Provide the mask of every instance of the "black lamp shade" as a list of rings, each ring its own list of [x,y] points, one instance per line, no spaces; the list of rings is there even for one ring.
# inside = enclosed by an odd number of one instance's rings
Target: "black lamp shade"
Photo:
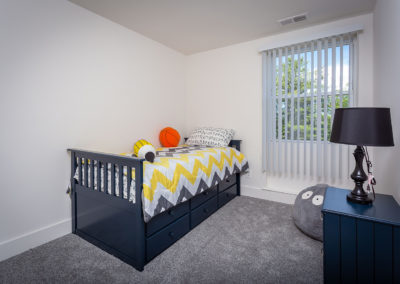
[[[394,146],[390,110],[389,108],[338,108],[335,112],[330,141],[335,143],[365,146]]]

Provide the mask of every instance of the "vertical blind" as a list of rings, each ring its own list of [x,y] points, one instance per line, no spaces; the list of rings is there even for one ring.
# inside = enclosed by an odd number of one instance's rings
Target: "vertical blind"
[[[335,107],[350,107],[356,104],[357,84],[357,57],[358,51],[357,34],[353,32],[311,41],[289,46],[267,50],[263,52],[263,169],[271,174],[300,175],[336,180],[347,178],[349,170],[349,146],[334,144],[329,142]]]

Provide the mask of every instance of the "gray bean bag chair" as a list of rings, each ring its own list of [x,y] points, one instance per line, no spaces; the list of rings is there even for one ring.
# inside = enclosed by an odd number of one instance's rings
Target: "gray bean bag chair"
[[[322,241],[323,237],[323,233],[322,226],[323,226],[321,213],[325,192],[328,185],[324,184],[320,184],[307,188],[303,190],[297,195],[293,209],[293,219],[296,226],[304,233],[314,239]]]

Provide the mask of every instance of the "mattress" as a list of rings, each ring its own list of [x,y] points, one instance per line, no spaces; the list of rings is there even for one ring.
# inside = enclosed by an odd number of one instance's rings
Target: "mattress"
[[[230,175],[246,171],[249,167],[248,162],[244,155],[232,147],[221,147],[193,146],[183,145],[175,148],[158,148],[156,152],[156,157],[153,163],[145,161],[143,164],[143,180],[142,203],[144,217],[144,221],[148,222],[155,216],[178,204],[186,201],[207,189],[216,185]],[[128,200],[128,187],[127,168],[123,167],[123,198]],[[130,202],[135,203],[135,174],[133,168],[129,200]],[[119,196],[119,170],[116,166],[115,183],[116,195]],[[107,183],[108,187],[108,193],[111,194],[111,165],[108,165]],[[104,167],[100,172],[100,179],[101,181],[100,190],[104,192]],[[97,183],[97,168],[94,166],[94,189],[99,190]],[[91,186],[90,179],[86,182],[83,175],[82,180],[83,185]],[[79,180],[78,169],[75,174],[75,179]],[[132,156],[132,153],[124,153],[120,155]],[[89,172],[87,176],[90,176],[90,167],[88,167]]]

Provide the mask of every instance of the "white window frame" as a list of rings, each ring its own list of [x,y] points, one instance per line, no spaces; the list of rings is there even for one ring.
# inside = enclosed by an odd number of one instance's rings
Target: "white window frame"
[[[329,103],[324,105],[324,111],[327,104],[335,104],[337,97],[342,102],[345,95],[349,95],[349,107],[357,104],[357,84],[358,48],[357,33],[349,33],[344,36],[338,35],[328,38],[318,39],[314,41],[263,51],[263,75],[263,136],[263,170],[273,174],[307,174],[318,177],[329,176],[323,156],[329,154],[332,163],[335,158],[336,152],[336,146],[332,146],[328,139],[328,128],[323,129],[324,133],[321,136],[321,122],[322,116],[321,103],[322,99],[330,99]],[[282,55],[298,57],[306,53],[309,59],[309,51],[313,57],[316,51],[318,57],[314,64],[318,64],[317,69],[317,76],[321,76],[324,69],[324,89],[316,94],[309,93],[316,87],[307,88],[305,92],[296,95],[286,94],[288,87],[285,82],[285,93],[282,95],[282,81],[278,83],[278,92],[276,96],[276,72],[272,71],[272,64],[279,60],[278,68],[282,68]],[[293,139],[293,131],[282,133],[282,105],[285,101],[292,100],[291,107],[297,100],[298,108],[302,99],[311,97],[317,98],[317,117],[318,121],[316,125],[317,131],[317,139],[312,135],[307,139],[308,132],[299,131],[301,119],[297,119],[297,133],[302,135],[295,135],[297,139]],[[343,45],[349,45],[350,68],[349,73],[349,89],[344,91],[342,83],[340,89],[336,89],[336,74],[332,76],[333,72],[336,72],[336,60],[329,79],[332,83],[332,89],[328,91],[328,63],[322,68],[322,49],[325,53],[324,63],[328,61],[328,49],[338,47],[337,38],[341,39],[340,46],[342,46],[340,54],[343,58]],[[289,115],[304,115],[303,121],[305,127],[306,112],[293,112],[293,108]],[[290,157],[291,165],[287,166],[288,154],[296,153],[296,157]],[[318,82],[317,90],[321,90],[321,80],[311,79]],[[324,125],[328,126],[328,115],[324,115]],[[331,168],[339,166],[343,161],[334,162]],[[294,74],[292,68],[292,80],[291,93],[293,90]],[[304,85],[309,80],[306,70]],[[316,150],[316,165],[313,165],[315,159],[313,155]],[[285,110],[285,123],[289,112]],[[340,157],[343,149],[338,145]],[[343,72],[342,70],[338,79],[342,80]],[[272,120],[278,116],[278,124]],[[282,78],[282,71],[279,71],[280,75],[278,81]],[[292,120],[291,128],[296,128]],[[343,60],[339,67],[343,69]],[[271,102],[278,100],[278,104]],[[300,83],[298,79],[298,85],[300,90]],[[276,113],[277,106],[280,110]],[[311,157],[306,157],[307,152]],[[331,122],[334,114],[331,114]],[[308,165],[309,171],[305,171]],[[335,94],[334,99],[331,94]],[[310,131],[315,131],[314,127]],[[316,75],[312,72],[312,76]]]

